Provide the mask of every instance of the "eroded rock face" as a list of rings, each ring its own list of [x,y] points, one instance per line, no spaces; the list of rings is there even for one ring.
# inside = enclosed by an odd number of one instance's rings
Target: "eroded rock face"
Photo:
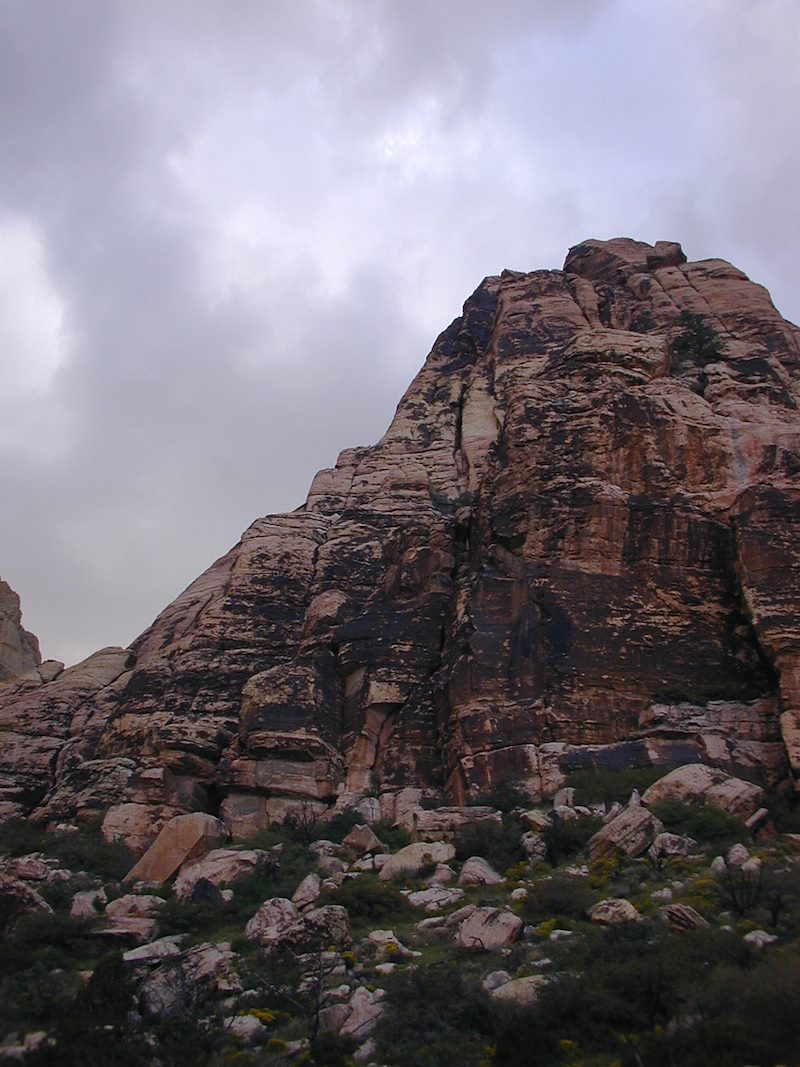
[[[779,317],[765,291],[723,260],[687,263],[678,244],[587,240],[570,251],[563,268],[486,278],[438,340],[380,443],[342,452],[335,467],[318,474],[302,509],[255,521],[239,543],[180,595],[128,651],[109,650],[59,675],[32,672],[0,693],[0,810],[56,818],[137,803],[162,820],[175,810],[220,812],[240,839],[288,813],[313,818],[343,797],[379,792],[383,812],[403,790],[440,791],[452,805],[483,795],[507,778],[519,779],[532,801],[555,794],[572,768],[707,764],[773,782],[800,771],[800,639],[796,600],[800,586],[800,422],[797,405],[800,331]],[[710,346],[698,326],[698,314],[713,332]]]
[[[42,662],[37,638],[22,627],[20,601],[18,594],[4,581],[0,579],[0,682],[4,682],[36,668]]]

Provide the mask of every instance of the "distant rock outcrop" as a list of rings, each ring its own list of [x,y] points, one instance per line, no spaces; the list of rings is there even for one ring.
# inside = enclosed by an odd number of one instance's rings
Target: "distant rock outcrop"
[[[204,810],[221,816],[239,838],[293,811],[303,820],[370,791],[392,813],[401,789],[439,791],[457,805],[513,778],[535,799],[557,792],[567,772],[585,767],[676,766],[697,762],[767,783],[800,777],[800,331],[778,315],[766,291],[721,259],[688,263],[678,244],[587,240],[570,251],[563,269],[487,277],[438,340],[378,445],[343,451],[335,467],[316,475],[305,506],[292,513],[256,520],[237,545],[194,582],[127,651],[106,650],[64,673],[12,683],[0,691],[0,779],[7,808],[51,819],[127,805],[117,823],[160,825],[179,812]]]
[[[37,638],[21,626],[20,598],[6,582],[0,579],[0,683],[31,670],[41,662],[41,657]]]

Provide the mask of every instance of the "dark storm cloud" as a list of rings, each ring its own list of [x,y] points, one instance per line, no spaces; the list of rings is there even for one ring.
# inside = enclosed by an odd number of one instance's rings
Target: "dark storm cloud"
[[[798,87],[800,12],[793,0],[676,1],[656,6],[630,0],[478,3],[471,0],[120,3],[80,0],[69,5],[0,0],[0,237],[6,252],[0,268],[0,347],[5,387],[0,402],[0,488],[5,504],[0,572],[22,593],[26,624],[42,635],[45,653],[70,660],[106,643],[126,643],[255,516],[301,504],[312,475],[343,447],[377,440],[429,346],[484,274],[561,264],[567,246],[591,235],[681,239],[690,256],[724,255],[770,286],[783,313],[796,317],[798,142],[790,135]]]

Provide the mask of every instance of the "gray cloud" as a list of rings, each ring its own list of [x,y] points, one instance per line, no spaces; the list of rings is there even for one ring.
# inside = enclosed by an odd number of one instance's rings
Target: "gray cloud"
[[[0,268],[0,354],[5,388],[0,399],[0,492],[5,503],[0,571],[22,595],[26,624],[40,634],[46,654],[72,660],[106,643],[126,643],[257,515],[298,506],[316,469],[334,462],[339,448],[377,440],[433,340],[485,273],[560,265],[568,246],[590,235],[680,239],[691,258],[722,254],[769,286],[783,313],[797,319],[798,143],[791,135],[799,76],[800,10],[793,0],[678,0],[658,7],[629,0],[507,1],[489,5],[472,0],[404,0],[211,3],[79,0],[69,5],[0,0],[0,234],[8,254]]]

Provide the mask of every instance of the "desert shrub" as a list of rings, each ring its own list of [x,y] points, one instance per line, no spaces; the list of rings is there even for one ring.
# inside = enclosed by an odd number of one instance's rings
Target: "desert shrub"
[[[531,887],[522,908],[522,916],[527,923],[540,923],[555,917],[564,917],[570,919],[584,919],[589,908],[596,902],[596,898],[587,878],[570,875],[558,874],[542,880]]]
[[[44,850],[49,836],[41,825],[23,818],[12,818],[0,826],[0,853],[14,857]]]
[[[530,804],[530,797],[520,781],[512,777],[505,777],[493,785],[491,789],[466,802],[471,806],[487,806],[495,808],[503,812],[510,812],[516,808],[528,808]]]
[[[703,1067],[710,1063],[723,1067],[739,1067],[743,1064],[793,1064],[797,1058],[797,1028],[800,1015],[800,958],[795,951],[773,952],[756,966],[748,969],[725,965],[718,967],[699,990],[693,1026],[676,1030],[675,1061],[686,1067]]]
[[[72,1000],[74,993],[72,976],[60,969],[54,970],[40,961],[26,967],[21,959],[22,966],[15,966],[0,978],[0,1003],[3,1007],[0,1023],[0,1038],[12,1030],[35,1029],[52,1024],[53,1019],[58,1017]]]
[[[349,1067],[353,1063],[352,1054],[357,1049],[357,1044],[353,1038],[340,1037],[332,1031],[324,1029],[311,1043],[310,1050],[313,1063],[325,1067]]]
[[[748,841],[750,836],[745,826],[740,822],[713,805],[704,803],[685,804],[675,800],[669,800],[652,807],[653,814],[659,818],[669,832],[688,836],[696,840],[702,845],[712,846],[721,851],[737,842]]]
[[[670,1058],[672,1039],[668,1028],[671,1021],[692,1007],[718,954],[703,936],[676,937],[665,930],[644,924],[630,924],[606,929],[590,928],[567,944],[564,970],[541,990],[535,1009],[529,1013],[509,1010],[499,1012],[496,1062],[509,1067],[541,1067],[578,1061],[605,1064],[615,1060],[626,1067],[645,1064],[658,1067],[685,1062],[678,1057]]]
[[[571,858],[583,849],[589,840],[602,827],[602,818],[593,816],[581,816],[577,818],[565,819],[553,812],[550,823],[543,833],[546,849],[547,861],[555,868],[562,860]]]
[[[566,784],[576,789],[576,804],[587,805],[594,803],[604,803],[609,805],[615,802],[626,803],[634,790],[642,792],[664,775],[663,769],[649,767],[633,767],[619,770],[605,770],[598,768],[590,768],[573,771],[568,775]]]
[[[521,843],[521,839],[524,829],[518,817],[510,813],[505,813],[500,824],[489,822],[478,822],[466,825],[456,834],[455,843],[457,857],[463,861],[475,855],[482,857],[501,873],[526,859]]]
[[[39,963],[52,967],[69,967],[74,957],[89,957],[94,950],[90,937],[91,921],[70,918],[67,914],[37,912],[22,917],[15,925],[12,937],[5,942],[0,957],[0,973],[13,973]]]
[[[382,822],[372,826],[373,831],[382,843],[391,851],[396,851],[405,846],[411,843],[411,837],[409,833],[405,828],[391,824],[387,822]]]
[[[755,870],[725,863],[725,869],[715,876],[715,889],[717,898],[722,908],[731,910],[740,917],[750,913],[758,904],[762,896],[763,875],[761,867]]]
[[[800,803],[796,794],[786,796],[776,793],[768,793],[765,799],[765,805],[769,811],[775,826],[781,833],[800,833]]]
[[[346,880],[338,889],[325,895],[322,902],[341,905],[346,908],[352,922],[356,924],[368,922],[374,926],[386,922],[398,922],[413,916],[413,909],[397,886],[389,882],[383,882],[363,875],[359,878]]]
[[[387,985],[389,1010],[382,1016],[375,1034],[383,1062],[402,1064],[406,1067],[451,1067],[454,1063],[464,1067],[475,1067],[486,1058],[486,1046],[493,1044],[494,1022],[490,999],[476,978],[467,975],[458,963],[449,961],[397,972],[391,976]]]
[[[120,880],[126,875],[135,862],[135,858],[127,847],[120,841],[108,842],[103,837],[100,827],[101,819],[86,824],[78,831],[48,835],[46,846],[42,849],[72,871],[84,870],[105,880]]]

